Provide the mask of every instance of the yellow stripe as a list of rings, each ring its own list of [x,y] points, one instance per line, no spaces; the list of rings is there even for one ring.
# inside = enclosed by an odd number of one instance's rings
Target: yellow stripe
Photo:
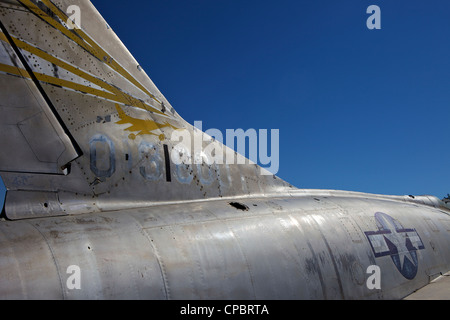
[[[91,52],[92,48],[90,48],[79,38],[72,32],[67,29],[62,25],[49,16],[43,11],[33,3],[29,0],[19,0],[24,6],[28,7],[28,9],[39,16],[48,23],[64,34],[66,36],[83,48],[87,51],[93,53]]]
[[[54,85],[56,85],[83,92],[98,96],[114,101],[124,103],[118,99],[117,100],[117,96],[110,93],[86,86],[78,84],[65,80],[54,77],[49,76],[41,73],[34,72],[34,74],[39,81],[45,82]],[[1,71],[31,79],[30,74],[26,70],[12,66],[0,63],[0,71]]]
[[[106,99],[120,104],[129,105],[159,114],[168,117],[165,113],[152,106],[147,104],[101,79],[91,75],[84,71],[65,62],[30,44],[13,37],[12,38],[16,46],[66,70],[87,81],[98,86],[107,91],[104,91],[59,78],[36,72],[33,73],[37,80],[43,82],[74,90]],[[66,29],[60,22],[54,19],[29,0],[18,0],[33,12],[89,53],[110,67],[154,100],[162,105],[162,103],[154,96],[138,81],[129,73],[92,39],[85,33],[81,29],[71,30]],[[33,78],[26,70],[5,64],[0,64],[0,71],[30,79]],[[57,16],[63,21],[69,18],[61,11],[49,0],[42,0],[43,3]],[[0,40],[10,43],[5,35],[0,32]],[[161,127],[169,126],[175,128],[166,122]],[[158,127],[157,122],[152,121]]]
[[[5,41],[3,42],[8,42],[8,41],[4,33],[0,32],[0,40]]]
[[[34,74],[39,81],[45,82],[50,84],[59,86],[90,94],[113,101],[114,102],[121,103],[127,105],[134,105],[139,104],[135,101],[131,101],[126,97],[120,96],[83,85],[71,82],[72,81],[65,80],[50,76],[40,73],[34,72]],[[0,71],[30,79],[32,79],[30,75],[26,70],[12,66],[0,63]],[[141,102],[137,100],[139,102],[142,104]]]
[[[142,85],[117,62],[105,51],[99,46],[83,31],[79,30],[79,34],[93,47],[102,53],[102,57],[97,57],[101,60],[105,56],[107,61],[102,60],[105,62],[112,68],[137,87],[158,103],[161,104],[161,102]]]
[[[119,97],[114,100],[119,100],[124,103],[149,111],[151,111],[158,114],[165,115],[163,112],[149,105],[148,105],[115,87],[106,82],[87,73],[67,63],[56,58],[49,54],[44,51],[34,47],[27,43],[20,40],[16,38],[12,37],[13,40],[18,47],[44,59],[45,60],[58,66],[100,87],[113,93]]]
[[[178,129],[166,122],[161,124],[153,120],[144,120],[132,118],[126,115],[117,103],[115,108],[118,110],[121,120],[116,123],[121,124],[131,124],[131,126],[124,130],[135,131],[140,131],[138,135],[149,134],[155,135],[151,131],[159,129],[163,127],[170,127],[176,129]],[[116,95],[108,93],[92,88],[65,80],[34,72],[34,74],[39,81],[45,82],[51,84],[69,88],[97,96],[103,97],[103,98],[118,102],[124,102],[118,100]],[[27,71],[16,67],[0,63],[0,71],[30,79],[31,77]]]
[[[51,84],[56,85],[67,88],[86,93],[105,98],[111,100],[124,103],[118,100],[116,95],[83,85],[79,84],[66,80],[50,76],[40,73],[34,72],[34,74],[39,81],[45,82]]]
[[[153,95],[132,76],[122,67],[105,51],[92,40],[85,32],[80,29],[70,30],[70,31],[50,17],[38,7],[29,0],[19,0],[26,5],[34,12],[44,18],[45,20],[64,34],[98,59],[104,62],[121,75],[161,105],[161,102]],[[68,17],[61,13],[61,12],[50,0],[42,0],[43,3],[56,15],[63,21],[67,21]],[[80,41],[78,37],[74,36],[74,32],[78,34],[83,40],[89,44],[89,45]]]
[[[63,21],[67,21],[68,19],[69,18],[50,1],[48,0],[41,0],[49,9]]]
[[[90,75],[87,73],[67,63],[56,58],[42,50],[34,47],[29,44],[14,37],[11,38],[18,47],[44,59],[45,60],[58,66],[98,86],[115,94],[117,97],[113,100],[149,111],[162,115],[166,115],[163,112],[141,101],[100,79]],[[0,40],[8,42],[4,34],[0,34]],[[98,95],[102,97],[106,97],[103,93]],[[79,89],[69,86],[65,86],[77,90]],[[51,83],[60,85],[60,84],[52,82]],[[104,91],[97,90],[99,93]],[[80,90],[84,92],[86,90]]]
[[[26,70],[18,68],[17,67],[4,64],[0,63],[0,71],[2,71],[11,74],[31,79],[31,77],[29,73]]]

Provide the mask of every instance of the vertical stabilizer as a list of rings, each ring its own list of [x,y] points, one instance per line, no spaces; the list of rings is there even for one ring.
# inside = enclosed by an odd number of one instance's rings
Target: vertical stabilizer
[[[128,207],[145,206],[165,202],[254,195],[277,192],[291,186],[272,175],[261,175],[261,168],[250,161],[214,162],[191,144],[199,132],[180,117],[94,7],[89,1],[73,0],[52,1],[48,0],[0,0],[0,19],[2,30],[0,34],[0,108],[2,115],[0,122],[1,143],[0,172],[7,188],[6,215],[11,219],[105,211]],[[244,158],[208,136],[200,135],[200,149],[208,148],[240,160]],[[184,137],[174,140],[173,136]]]

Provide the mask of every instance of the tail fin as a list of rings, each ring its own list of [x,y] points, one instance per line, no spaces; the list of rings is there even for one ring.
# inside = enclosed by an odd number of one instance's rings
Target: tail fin
[[[0,124],[0,171],[7,190],[5,211],[8,219],[16,219],[92,212],[138,206],[144,206],[162,202],[269,193],[283,190],[291,186],[274,176],[260,175],[260,168],[255,164],[248,162],[242,165],[190,163],[188,157],[177,164],[172,161],[171,153],[195,155],[195,150],[185,141],[174,143],[170,138],[175,131],[184,129],[194,135],[194,129],[178,115],[90,2],[81,0],[0,0],[0,109],[1,113]],[[81,19],[71,20],[70,13]]]

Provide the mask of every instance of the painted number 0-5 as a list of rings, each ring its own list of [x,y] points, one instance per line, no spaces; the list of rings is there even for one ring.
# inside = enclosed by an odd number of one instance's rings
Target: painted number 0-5
[[[162,150],[160,145],[145,141],[142,141],[138,147],[138,155],[139,173],[145,179],[151,181],[159,181],[165,176],[167,182],[171,182],[171,163],[168,146],[163,144],[164,150]],[[97,134],[90,139],[90,169],[99,179],[111,178],[116,171],[116,150],[113,141],[107,136],[103,134]],[[174,175],[180,183],[186,184],[190,184],[193,179],[191,164],[184,163],[175,164]],[[210,185],[213,181],[213,171],[211,167],[198,164],[193,168],[197,169],[199,178],[203,185]],[[123,159],[130,162],[127,167],[131,170],[132,166],[133,157],[130,149],[130,154],[124,155]],[[180,153],[186,153],[190,159],[190,152],[186,149],[180,150],[176,149],[175,152]]]
[[[116,172],[116,153],[114,144],[108,136],[99,134],[94,136],[90,141],[90,167],[92,172],[99,178],[109,178]],[[162,160],[160,155],[158,146],[143,140],[138,147],[139,157],[139,162],[141,165],[139,168],[140,173],[146,180],[156,181],[161,179],[162,175],[162,171],[160,167]],[[129,161],[127,154],[127,161]]]

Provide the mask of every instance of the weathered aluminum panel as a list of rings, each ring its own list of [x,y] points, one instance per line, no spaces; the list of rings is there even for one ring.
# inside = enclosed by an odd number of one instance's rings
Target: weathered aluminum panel
[[[5,212],[7,212],[9,219],[16,220],[27,218],[35,218],[59,215],[65,215],[58,199],[58,194],[55,192],[38,192],[28,191],[24,192],[16,191],[8,191],[5,203]]]
[[[58,268],[53,256],[52,249],[38,229],[31,225],[26,223],[16,224],[2,221],[0,229],[0,267],[0,290],[2,299],[62,299],[63,285]]]
[[[401,202],[333,197],[333,202],[346,209],[345,213],[326,198],[315,196],[319,201],[302,196],[270,199],[275,203],[282,202],[298,209],[294,213],[273,209],[269,211],[261,206],[252,207],[246,212],[238,212],[234,218],[227,213],[228,201],[209,201],[179,205],[172,205],[72,217],[60,217],[0,223],[0,233],[9,244],[1,249],[9,259],[0,259],[3,271],[0,275],[0,297],[86,299],[331,299],[400,299],[432,281],[436,273],[446,273],[450,267],[450,254],[447,248],[450,241],[450,233],[440,221],[450,221],[449,213],[422,205],[418,206]],[[376,256],[367,235],[379,230],[371,221],[377,212],[385,212],[407,231],[415,230],[425,247],[403,252],[404,265],[416,254],[414,278],[407,279],[409,271],[396,267],[395,254]],[[366,285],[369,275],[366,270],[371,264],[381,267],[381,290],[370,290]],[[70,290],[65,285],[70,275],[66,271],[72,264],[81,268],[81,290]],[[34,279],[35,269],[25,262],[35,260],[42,265],[39,280]],[[355,229],[354,234],[348,234],[348,227],[340,222],[343,217],[350,218]],[[424,218],[434,220],[439,232],[430,232]],[[225,208],[224,212],[212,214],[208,209],[210,204]],[[55,294],[43,297],[37,287]],[[267,202],[268,198],[254,198],[255,203]],[[27,247],[40,248],[38,258],[35,250],[31,251]],[[362,241],[353,242],[357,232]]]

